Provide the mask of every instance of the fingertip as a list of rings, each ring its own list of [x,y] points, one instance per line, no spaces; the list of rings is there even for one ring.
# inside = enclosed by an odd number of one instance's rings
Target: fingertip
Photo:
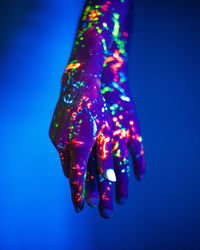
[[[102,208],[104,209],[100,209],[100,213],[103,218],[107,219],[112,217],[113,213],[114,212],[110,209],[108,209]]]
[[[142,181],[144,179],[144,175],[146,174],[142,173],[138,174],[139,173],[135,173],[135,176],[137,180]]]
[[[118,204],[122,205],[126,203],[127,199],[127,197],[118,197],[117,199],[116,197],[116,202],[117,200]]]
[[[81,209],[77,207],[75,207],[75,210],[78,214],[81,210]]]
[[[78,213],[82,211],[84,206],[84,203],[79,206],[76,206],[74,207],[76,212]]]

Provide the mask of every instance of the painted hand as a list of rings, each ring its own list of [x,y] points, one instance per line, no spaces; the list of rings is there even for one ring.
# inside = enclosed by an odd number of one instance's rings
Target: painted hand
[[[117,177],[117,181],[115,186],[116,200],[121,204],[125,203],[128,197],[128,178],[130,174],[130,163],[128,159],[128,148],[129,148],[132,158],[134,166],[134,172],[137,179],[139,180],[143,179],[145,170],[143,145],[138,120],[136,114],[135,108],[128,89],[127,68],[127,55],[123,49],[119,47],[117,43],[115,43],[109,52],[104,64],[101,82],[101,92],[104,97],[111,116],[112,140],[112,148],[114,164],[114,169]],[[89,162],[89,165],[86,182],[86,199],[89,205],[94,206],[98,202],[92,203],[99,199],[99,207],[101,214],[105,217],[110,217],[113,209],[112,184],[105,180],[97,178],[100,174],[95,172],[95,162],[91,154]],[[125,37],[128,33],[124,33]],[[94,183],[98,181],[98,185]],[[104,210],[108,212],[105,214]]]
[[[116,180],[115,174],[113,170],[113,165],[111,149],[111,140],[112,136],[110,126],[110,116],[100,91],[100,79],[96,76],[90,74],[82,73],[83,65],[77,62],[72,62],[67,67],[63,77],[60,96],[54,113],[53,118],[49,132],[51,140],[58,151],[60,156],[63,169],[66,176],[69,177],[70,181],[72,200],[77,211],[79,211],[83,208],[84,202],[84,188],[88,159],[92,148],[95,149],[97,161],[98,170],[105,179],[112,181]]]
[[[104,201],[108,199],[107,210],[101,215],[108,217],[108,211],[111,205],[110,200],[112,200],[112,185],[111,181],[115,181],[115,174],[113,170],[112,152],[112,132],[110,126],[112,122],[110,118],[110,113],[106,106],[104,97],[101,93],[101,78],[102,68],[107,48],[118,37],[120,24],[123,23],[124,19],[127,14],[130,4],[130,0],[121,1],[121,0],[112,1],[102,0],[87,0],[81,16],[74,45],[70,60],[62,80],[62,87],[60,97],[57,104],[49,133],[53,143],[60,154],[62,164],[65,174],[70,180],[73,202],[77,211],[83,208],[84,200],[84,186],[86,175],[87,161],[92,150],[98,169],[99,182],[102,183],[99,187],[100,195]],[[104,191],[105,187],[107,190],[106,194]]]

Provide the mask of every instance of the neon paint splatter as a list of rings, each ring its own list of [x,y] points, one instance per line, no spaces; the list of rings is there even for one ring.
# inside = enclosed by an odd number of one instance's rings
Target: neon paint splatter
[[[120,22],[121,14],[125,9],[125,0],[118,1],[117,6],[122,3],[123,8],[119,9],[114,8],[115,3],[110,1],[105,1],[104,4],[95,4],[91,1],[86,1],[86,6],[82,14],[70,60],[64,72],[61,84],[61,95],[58,102],[52,122],[50,132],[50,136],[54,144],[59,151],[62,163],[65,164],[65,158],[64,151],[70,149],[71,153],[80,152],[77,156],[81,162],[84,158],[83,164],[77,164],[74,162],[70,172],[70,184],[72,191],[72,199],[75,206],[81,208],[84,198],[84,184],[86,177],[86,160],[95,142],[99,145],[98,154],[102,161],[109,160],[112,165],[111,151],[111,141],[113,146],[113,155],[119,159],[119,164],[122,170],[128,171],[126,167],[127,161],[123,154],[122,147],[122,142],[127,142],[129,138],[138,143],[142,143],[142,139],[137,129],[137,125],[133,116],[135,114],[131,105],[131,100],[127,86],[127,79],[126,72],[123,68],[127,61],[126,41],[128,36],[128,31],[120,31]],[[108,201],[111,197],[112,183],[105,184],[105,189],[100,196],[104,201]],[[98,67],[101,63],[105,70],[109,67],[112,80],[110,82],[102,80],[103,73]],[[109,50],[109,45],[112,41],[115,45],[113,50]],[[110,179],[114,180],[112,169],[110,169]],[[137,155],[143,156],[143,148]],[[111,140],[111,126],[113,133],[113,139]],[[106,170],[102,167],[101,171],[105,174]],[[113,118],[110,125],[109,115]],[[105,85],[100,86],[104,81]],[[90,47],[91,43],[94,47]],[[103,102],[101,96],[103,94]]]

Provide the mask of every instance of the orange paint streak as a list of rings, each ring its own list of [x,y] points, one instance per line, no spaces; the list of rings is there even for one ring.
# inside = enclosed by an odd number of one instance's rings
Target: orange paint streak
[[[76,199],[78,202],[83,199],[81,195],[79,194],[81,193],[77,193]]]
[[[119,126],[121,124],[118,122],[116,122],[116,126]]]
[[[121,133],[121,129],[116,130],[113,134],[114,135],[122,134]]]
[[[135,134],[136,131],[134,127],[131,127],[132,130]]]
[[[126,131],[122,130],[120,138],[121,139],[126,137]]]
[[[142,138],[137,134],[136,135],[136,140],[140,142],[142,142]]]
[[[88,109],[92,108],[91,107],[91,103],[90,102],[88,103],[87,104]]]
[[[102,158],[105,159],[107,157],[107,153],[109,152],[106,148],[107,143],[111,140],[109,139],[111,138],[107,137],[102,136],[104,137],[103,140],[103,147],[102,145],[103,150],[103,154]]]
[[[104,62],[106,63],[116,60],[111,56],[110,56],[106,58]]]
[[[76,116],[76,112],[73,112],[72,114],[72,118],[73,120]]]
[[[114,74],[115,75],[113,80],[116,81],[117,81],[119,77],[118,73],[118,69],[121,67],[124,62],[123,58],[119,56],[121,55],[120,54],[119,50],[115,50],[115,53],[114,51],[113,56],[118,62],[112,65],[111,68]]]
[[[129,131],[130,130],[126,131],[121,129],[116,130],[114,133],[113,131],[113,136],[118,135],[120,135],[120,139],[122,139],[128,137]]]
[[[105,200],[109,200],[108,196],[107,198],[105,191],[102,196],[102,199]]]
[[[91,21],[97,16],[101,15],[101,13],[100,12],[93,9],[89,14],[88,16],[90,17],[90,21]]]
[[[104,125],[102,127],[97,140],[98,140],[98,145],[99,143],[100,147],[99,153],[101,158],[104,159],[107,157],[107,153],[109,152],[107,149],[107,143],[111,140],[109,136],[107,136],[107,137],[103,135],[104,133],[103,134],[105,127],[109,128],[109,125],[107,121],[106,121]]]
[[[81,63],[72,63],[74,64],[70,64],[66,67],[65,71],[69,70],[70,69],[75,69],[81,66]]]
[[[80,102],[77,109],[77,114],[79,112],[82,107],[82,103],[84,102]]]
[[[73,146],[78,147],[76,146],[82,145],[85,143],[81,141],[77,141],[73,139],[72,141],[71,139],[71,144],[72,142]]]
[[[106,120],[105,122],[105,126],[109,128],[108,122]]]
[[[117,150],[119,146],[119,143],[115,143],[115,146],[113,147],[113,151]]]
[[[71,120],[72,118],[74,120],[76,117],[76,115],[80,110],[82,107],[82,103],[84,102],[81,101],[78,106],[76,112],[75,110],[72,114]]]
[[[100,146],[100,150],[99,150],[100,152],[99,153],[101,158],[104,159],[107,157],[107,153],[109,152],[107,149],[107,144],[110,140],[110,137],[105,137],[105,136],[101,134],[99,138],[98,139],[98,143]]]
[[[130,130],[128,128],[127,133],[127,138],[129,138],[130,134]]]

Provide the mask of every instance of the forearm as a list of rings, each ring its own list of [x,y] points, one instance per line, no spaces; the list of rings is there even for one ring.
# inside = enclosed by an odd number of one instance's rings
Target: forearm
[[[114,95],[118,93],[129,95],[128,86],[128,75],[127,71],[128,65],[128,51],[130,34],[131,18],[131,11],[129,11],[129,12],[125,19],[123,24],[120,27],[118,36],[117,36],[109,49],[107,53],[107,57],[105,58],[103,67],[101,80],[102,94],[106,93],[106,97],[109,93],[109,96]]]
[[[112,43],[117,36],[119,31],[120,23],[123,23],[126,16],[128,12],[129,4],[130,0],[120,1],[122,0],[105,1],[107,0],[88,0],[85,5],[80,19],[77,32],[73,49],[70,59],[69,64],[75,60],[81,64],[81,68],[84,72],[88,67],[92,73],[96,75],[100,75],[102,70],[103,63],[105,58],[105,53]]]

